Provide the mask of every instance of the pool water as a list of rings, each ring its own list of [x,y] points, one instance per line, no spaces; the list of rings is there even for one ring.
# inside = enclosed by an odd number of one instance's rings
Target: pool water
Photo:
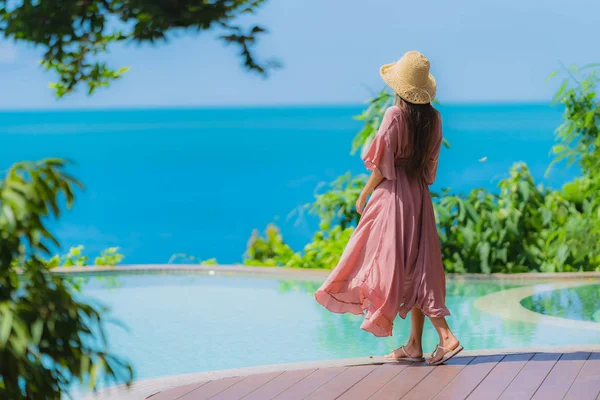
[[[114,325],[107,325],[111,350],[132,362],[138,379],[223,369],[282,363],[383,355],[407,340],[410,328],[408,322],[397,319],[392,338],[377,338],[359,329],[361,316],[332,314],[314,301],[313,294],[320,282],[290,280],[248,276],[232,276],[179,273],[111,274],[108,279],[91,279],[83,285],[83,294],[112,308],[111,316],[125,324],[127,331]],[[448,280],[447,305],[452,313],[449,322],[465,348],[470,350],[535,346],[600,343],[600,331],[546,326],[504,319],[476,309],[472,303],[481,296],[525,284],[481,280]],[[589,301],[598,303],[597,291],[583,289],[553,296],[555,308],[541,310],[558,310],[564,299],[578,292],[582,311]],[[424,336],[425,351],[433,351],[438,338],[428,321]]]
[[[600,284],[590,284],[569,288],[559,289],[551,291],[542,292],[526,298],[521,301],[522,306],[532,311],[546,315],[571,319],[589,321],[600,322]]]

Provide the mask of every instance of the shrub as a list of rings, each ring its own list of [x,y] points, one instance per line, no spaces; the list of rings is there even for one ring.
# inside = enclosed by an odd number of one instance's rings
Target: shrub
[[[269,224],[266,229],[263,238],[257,230],[254,230],[248,244],[246,253],[244,256],[244,264],[254,266],[282,266],[287,264],[293,254],[293,250],[283,240],[282,236],[278,227],[273,224]]]
[[[108,382],[123,379],[131,381],[133,373],[131,366],[108,352],[101,318],[106,310],[75,299],[72,293],[72,285],[63,277],[49,272],[49,265],[42,257],[50,254],[49,245],[59,246],[59,242],[47,229],[45,223],[50,217],[59,217],[63,200],[69,208],[74,200],[74,187],[81,186],[79,182],[64,172],[65,162],[57,159],[50,159],[37,162],[22,162],[10,167],[0,182],[0,302],[0,399],[61,399],[73,381],[87,382],[91,388],[96,388],[100,375]]]

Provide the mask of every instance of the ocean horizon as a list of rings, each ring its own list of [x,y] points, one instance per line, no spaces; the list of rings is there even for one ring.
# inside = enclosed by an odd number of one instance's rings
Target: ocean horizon
[[[282,105],[275,107],[203,107],[0,111],[0,135],[4,145],[0,150],[4,170],[15,161],[62,157],[75,162],[70,171],[85,184],[86,190],[79,193],[73,210],[65,212],[60,221],[50,224],[63,245],[62,254],[71,246],[82,244],[92,257],[106,247],[119,246],[127,263],[166,263],[173,254],[184,253],[202,259],[216,258],[220,263],[240,262],[253,229],[263,230],[272,221],[282,228],[283,238],[297,251],[310,241],[316,227],[314,219],[290,217],[292,210],[311,201],[317,186],[349,171],[353,174],[364,173],[365,169],[358,155],[350,156],[351,141],[362,125],[352,117],[361,113],[365,105],[325,106]],[[442,150],[435,190],[449,187],[453,193],[463,193],[475,187],[483,187],[492,190],[514,162],[526,161],[536,181],[557,188],[576,174],[576,170],[557,169],[545,177],[555,130],[562,120],[562,108],[543,103],[483,104],[443,104],[437,107],[442,112],[444,133],[452,148]]]
[[[292,102],[288,103],[242,104],[200,104],[162,105],[158,104],[117,106],[104,106],[88,105],[76,107],[62,105],[59,100],[54,106],[25,108],[19,106],[15,108],[0,107],[0,114],[4,113],[55,112],[68,112],[125,111],[188,110],[249,110],[294,108],[311,109],[342,108],[357,108],[359,109],[367,107],[368,101],[360,103],[352,102],[344,103],[340,102],[330,103],[296,103]],[[434,106],[439,109],[444,108],[466,107],[479,108],[515,107],[524,106],[545,107],[560,108],[550,102],[543,100],[536,101],[520,100],[500,100],[494,101],[466,100],[460,101],[442,102]]]

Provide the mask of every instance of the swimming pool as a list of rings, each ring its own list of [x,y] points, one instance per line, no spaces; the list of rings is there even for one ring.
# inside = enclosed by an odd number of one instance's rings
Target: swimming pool
[[[541,314],[577,320],[600,322],[600,284],[590,284],[573,287],[564,288],[543,292],[526,298],[521,301],[521,305],[526,308]]]
[[[94,276],[83,285],[83,294],[112,308],[111,316],[126,324],[128,331],[113,325],[106,325],[112,351],[131,360],[136,372],[136,379],[259,365],[357,357],[385,354],[406,340],[409,332],[409,324],[397,318],[393,338],[377,338],[359,329],[361,318],[356,316],[331,314],[314,301],[313,294],[319,285],[319,279],[297,280],[259,276],[211,275],[203,273],[168,273],[112,274]],[[453,314],[448,321],[468,350],[575,344],[600,344],[600,329],[579,329],[575,326],[551,326],[502,318],[486,312],[475,306],[475,300],[500,291],[537,284],[533,282],[449,279],[447,287],[447,304]],[[427,321],[424,339],[425,351],[432,351],[437,342],[436,333]]]

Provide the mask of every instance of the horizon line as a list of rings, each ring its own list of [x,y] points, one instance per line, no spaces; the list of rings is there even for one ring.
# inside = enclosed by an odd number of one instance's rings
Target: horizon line
[[[190,105],[139,105],[105,106],[69,107],[63,108],[59,106],[48,107],[16,108],[0,108],[0,113],[25,112],[53,112],[118,111],[172,110],[230,110],[289,109],[324,108],[354,108],[365,107],[368,102],[356,103],[320,103],[306,103],[252,104],[224,104],[210,105],[206,104]],[[435,105],[437,107],[483,107],[530,106],[546,106],[550,107],[555,105],[552,101],[534,100],[529,101],[519,100],[506,100],[492,101],[485,100],[481,101],[463,101],[441,102]]]

